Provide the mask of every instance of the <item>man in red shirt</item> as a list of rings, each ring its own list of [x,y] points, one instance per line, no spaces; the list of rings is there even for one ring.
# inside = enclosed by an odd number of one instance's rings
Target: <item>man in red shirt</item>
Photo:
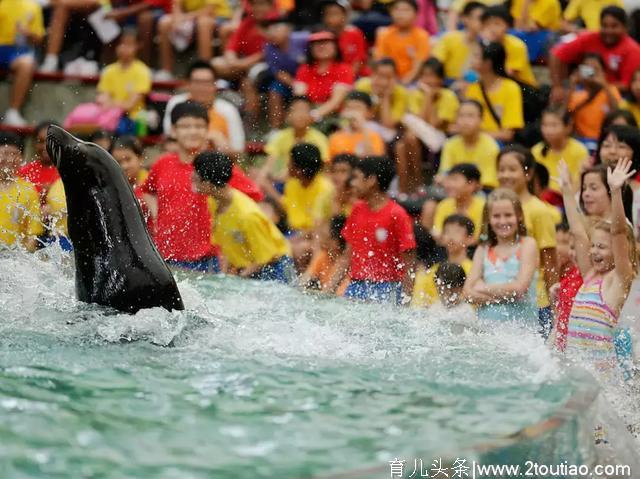
[[[250,9],[246,14],[227,42],[223,56],[212,59],[212,64],[218,76],[227,79],[236,79],[247,74],[251,68],[263,60],[263,50],[266,43],[264,32],[260,25],[271,14],[275,13],[273,0],[250,0]]]
[[[606,78],[608,82],[624,90],[628,88],[633,72],[640,67],[640,46],[627,34],[627,16],[624,9],[616,6],[608,6],[602,10],[600,17],[601,27],[600,32],[584,32],[574,37],[569,35],[570,40],[564,41],[553,48],[549,57],[549,64],[552,83],[552,90],[551,99],[552,103],[562,103],[566,98],[567,90],[564,83],[568,76],[568,65],[577,64],[581,62],[584,55],[588,53],[597,53],[604,59],[606,67]]]
[[[140,191],[155,198],[147,203],[158,205],[153,218],[155,226],[154,241],[162,257],[170,264],[180,267],[205,272],[218,272],[217,252],[211,241],[211,217],[206,196],[195,193],[192,189],[193,162],[198,153],[204,150],[207,145],[208,113],[205,107],[195,102],[184,102],[176,106],[172,112],[172,136],[176,139],[178,146],[178,153],[168,153],[160,157],[151,168],[147,180],[140,187]]]
[[[40,196],[41,204],[44,205],[48,191],[52,184],[60,178],[59,174],[57,169],[49,157],[46,147],[46,140],[47,130],[50,125],[55,123],[50,121],[43,121],[36,126],[34,140],[34,155],[33,160],[20,168],[17,175],[33,184],[34,184]]]
[[[332,291],[340,284],[350,267],[351,282],[345,292],[346,297],[368,301],[399,303],[408,303],[413,287],[413,276],[415,264],[415,251],[416,245],[411,218],[403,208],[388,197],[386,192],[395,174],[394,165],[389,158],[381,156],[369,156],[361,160],[355,167],[353,173],[352,186],[361,201],[356,202],[341,234],[348,244],[336,267],[336,271],[328,289]]]
[[[273,0],[249,0],[250,8],[227,42],[223,56],[214,58],[211,63],[215,70],[218,77],[230,80],[239,80],[241,93],[245,100],[245,108],[250,117],[247,122],[257,121],[260,105],[260,98],[256,89],[249,77],[257,77],[263,61],[266,38],[261,23],[266,20],[272,15],[277,15]]]
[[[350,3],[346,0],[326,0],[323,4],[322,9],[323,25],[338,38],[338,42],[342,57],[342,61],[351,65],[353,70],[357,76],[368,76],[370,70],[367,66],[368,56],[368,47],[366,39],[361,30],[354,26],[347,24],[350,7]]]

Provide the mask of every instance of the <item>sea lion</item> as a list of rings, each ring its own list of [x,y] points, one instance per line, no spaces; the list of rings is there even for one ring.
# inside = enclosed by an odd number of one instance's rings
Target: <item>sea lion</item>
[[[116,161],[107,151],[95,144],[81,141],[59,127],[53,125],[48,128],[46,146],[50,157],[58,169],[65,189],[68,217],[68,233],[73,246],[75,261],[75,279],[77,296],[80,301],[108,306],[124,312],[134,313],[141,309],[161,306],[168,310],[183,310],[184,306],[174,278],[157,250],[148,233],[139,204],[124,173]]]

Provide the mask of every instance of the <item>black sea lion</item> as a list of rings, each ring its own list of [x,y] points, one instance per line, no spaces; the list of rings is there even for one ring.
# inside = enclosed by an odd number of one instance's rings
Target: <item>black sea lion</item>
[[[121,168],[109,153],[97,145],[79,140],[61,128],[53,125],[48,128],[47,141],[47,151],[59,171],[65,190],[68,214],[68,233],[74,248],[76,275],[76,291],[79,300],[111,307],[121,311],[133,313],[141,309],[161,306],[169,310],[183,310],[184,306],[173,276],[161,257],[148,234],[139,204]]]

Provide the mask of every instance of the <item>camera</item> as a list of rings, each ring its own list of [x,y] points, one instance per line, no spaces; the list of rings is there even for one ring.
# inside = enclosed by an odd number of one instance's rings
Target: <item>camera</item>
[[[586,78],[591,78],[595,76],[595,71],[594,67],[587,65],[583,64],[579,65],[579,72],[581,77]]]

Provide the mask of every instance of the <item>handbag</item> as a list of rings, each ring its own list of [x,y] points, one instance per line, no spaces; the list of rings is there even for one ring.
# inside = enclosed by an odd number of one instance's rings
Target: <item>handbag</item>
[[[116,130],[119,122],[124,112],[120,107],[104,107],[96,103],[84,103],[75,107],[66,117],[63,125],[66,130],[82,130],[103,129],[112,132]]]

